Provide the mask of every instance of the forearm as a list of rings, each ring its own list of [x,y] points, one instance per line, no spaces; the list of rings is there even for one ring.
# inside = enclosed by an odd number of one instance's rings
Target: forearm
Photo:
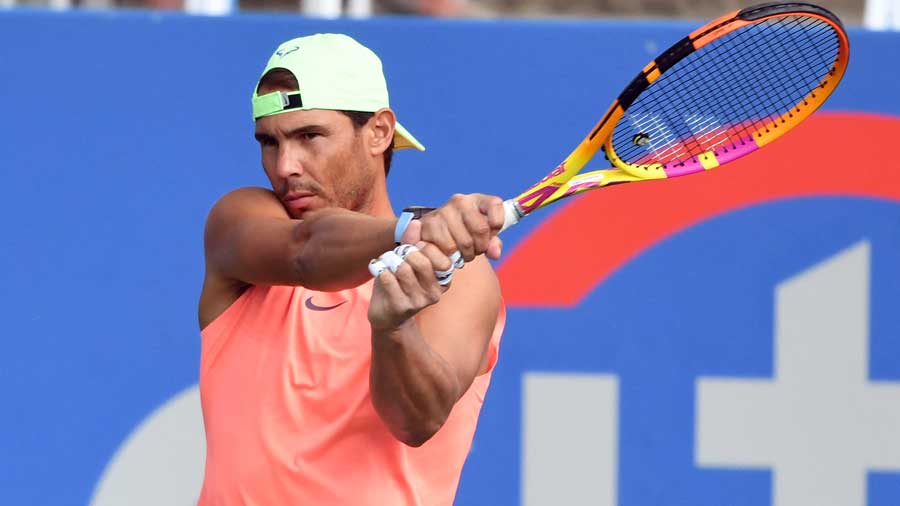
[[[359,285],[371,277],[367,268],[369,260],[394,247],[394,229],[397,219],[389,218],[379,218],[347,211],[330,209],[313,213],[297,225],[295,232],[297,245],[296,262],[299,278],[303,286],[318,290],[337,290]]]
[[[459,380],[449,363],[431,348],[421,335],[413,317],[398,329],[391,331],[372,331],[372,363],[370,373],[370,388],[374,407],[395,437],[409,446],[420,446],[440,429],[462,392]]]

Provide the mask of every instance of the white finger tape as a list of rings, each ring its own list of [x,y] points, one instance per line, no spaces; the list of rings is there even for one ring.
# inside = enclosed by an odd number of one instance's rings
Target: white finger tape
[[[382,254],[378,259],[385,264],[392,273],[396,273],[397,269],[403,264],[404,260],[398,254],[393,251],[389,251]]]
[[[435,275],[440,285],[445,286],[451,282],[453,273],[455,269],[455,267],[452,263],[450,267],[447,271],[435,271]]]
[[[409,244],[402,244],[393,250],[404,262],[408,256],[414,252],[419,251],[415,245]]]
[[[374,259],[369,262],[368,268],[373,277],[378,278],[380,274],[387,270],[387,266],[379,260]]]
[[[454,264],[455,268],[463,268],[465,264],[464,260],[460,251],[456,250],[450,257],[450,261]]]

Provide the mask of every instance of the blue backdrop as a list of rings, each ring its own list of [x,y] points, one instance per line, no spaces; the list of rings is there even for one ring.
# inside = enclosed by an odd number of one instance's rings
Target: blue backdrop
[[[446,21],[389,18],[370,21],[319,21],[290,16],[242,16],[218,19],[144,13],[64,13],[16,10],[0,13],[0,95],[4,100],[0,145],[3,197],[0,201],[3,336],[0,357],[0,501],[4,504],[87,504],[116,449],[152,411],[197,381],[199,342],[195,307],[202,277],[202,230],[206,212],[220,195],[237,186],[266,184],[253,138],[248,96],[268,54],[284,39],[316,31],[339,31],[353,35],[382,55],[397,117],[428,147],[427,153],[399,153],[390,179],[396,204],[439,204],[452,193],[477,191],[509,196],[547,172],[578,142],[624,85],[652,57],[699,23]],[[525,453],[523,375],[530,372],[600,374],[618,381],[615,493],[619,505],[778,505],[774,466],[702,463],[697,455],[696,381],[702,376],[774,378],[775,289],[778,284],[861,242],[870,250],[868,381],[889,386],[900,379],[900,202],[883,198],[833,195],[790,198],[736,209],[660,238],[571,307],[511,307],[500,360],[458,496],[458,504],[539,504],[524,495]],[[900,53],[900,35],[851,31],[852,58],[846,79],[824,109],[900,116],[896,86]],[[900,466],[865,464],[868,505],[900,504]],[[871,144],[852,148],[884,154],[884,172],[898,171],[890,150],[893,132],[871,131]],[[509,254],[554,211],[547,211],[504,236]],[[834,164],[853,165],[837,138],[816,147],[834,150]],[[834,438],[858,438],[870,420],[858,432],[834,434]]]

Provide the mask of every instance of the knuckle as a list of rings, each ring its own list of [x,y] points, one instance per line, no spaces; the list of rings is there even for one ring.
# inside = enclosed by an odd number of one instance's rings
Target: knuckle
[[[422,302],[422,294],[411,294],[409,298],[410,302],[409,305],[408,310],[405,314],[408,316],[412,316],[423,308],[424,306]]]
[[[413,275],[413,271],[412,267],[407,263],[409,262],[405,262],[397,267],[396,273],[394,273],[397,278],[405,281],[409,279],[409,277]]]
[[[398,301],[395,307],[396,313],[402,317],[407,318],[415,314],[416,310],[411,302],[407,300],[402,301]]]
[[[457,248],[457,244],[452,240],[441,241],[438,245],[439,249],[443,255],[448,256],[454,252]]]
[[[487,235],[492,231],[487,221],[481,219],[471,225],[470,230],[475,234],[481,236]]]
[[[430,266],[430,262],[424,254],[420,252],[415,252],[407,257],[407,262],[409,262],[414,268],[419,269],[426,268]]]

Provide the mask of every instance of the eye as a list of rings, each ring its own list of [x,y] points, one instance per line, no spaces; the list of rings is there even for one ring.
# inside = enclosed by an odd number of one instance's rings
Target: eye
[[[303,140],[310,141],[316,138],[321,136],[321,134],[320,133],[312,132],[307,132],[303,134],[302,135]]]
[[[266,136],[262,136],[257,138],[258,141],[261,147],[277,147],[278,143],[274,138]]]

